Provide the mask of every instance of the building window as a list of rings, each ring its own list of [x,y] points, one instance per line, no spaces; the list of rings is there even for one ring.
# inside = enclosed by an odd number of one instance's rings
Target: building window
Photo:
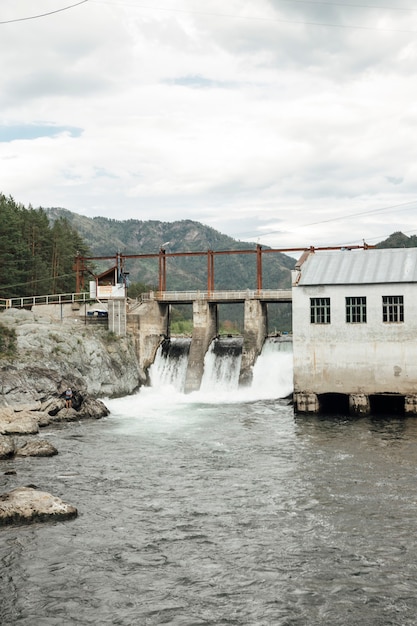
[[[310,298],[310,320],[312,324],[330,324],[330,298]]]
[[[366,323],[366,297],[346,297],[346,323]]]
[[[383,322],[404,322],[404,301],[403,296],[382,296],[383,306]]]

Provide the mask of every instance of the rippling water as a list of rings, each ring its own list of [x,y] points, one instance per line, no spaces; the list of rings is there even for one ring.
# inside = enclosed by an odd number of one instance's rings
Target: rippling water
[[[139,395],[108,402],[113,414],[98,422],[82,422],[49,429],[42,434],[57,446],[61,454],[50,459],[18,459],[2,463],[3,470],[15,468],[18,476],[0,475],[2,492],[31,482],[78,507],[80,516],[73,521],[0,529],[1,583],[0,624],[42,625],[94,624],[195,626],[199,625],[372,626],[417,624],[416,480],[417,476],[417,420],[409,419],[296,418],[284,400],[251,398],[237,393],[214,397],[198,393],[184,396],[173,389],[145,389]]]

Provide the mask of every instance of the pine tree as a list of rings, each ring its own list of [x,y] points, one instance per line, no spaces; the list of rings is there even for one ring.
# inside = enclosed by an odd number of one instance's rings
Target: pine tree
[[[28,249],[22,237],[22,225],[24,217],[23,208],[15,203],[12,197],[7,198],[2,194],[0,194],[0,293],[5,297],[16,297],[25,295],[25,287],[29,258]]]
[[[42,208],[36,209],[17,204],[12,198],[0,193],[0,298],[9,298],[72,292],[75,291],[74,261],[77,254],[88,255],[88,248],[76,230],[72,228],[65,218],[58,218],[51,227],[47,214]]]

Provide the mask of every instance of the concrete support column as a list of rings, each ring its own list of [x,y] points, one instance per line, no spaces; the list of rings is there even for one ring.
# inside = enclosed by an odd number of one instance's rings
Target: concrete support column
[[[406,415],[417,415],[417,395],[415,394],[405,395],[405,400],[404,411]]]
[[[239,380],[239,385],[247,385],[251,383],[252,379],[252,368],[262,349],[268,331],[267,314],[267,305],[257,300],[246,300],[244,306],[244,322],[243,343],[241,368]]]
[[[296,413],[315,414],[319,413],[320,408],[317,394],[309,392],[294,392],[294,409]]]
[[[349,411],[351,415],[363,416],[367,416],[371,413],[370,400],[368,394],[349,394]]]
[[[108,326],[109,330],[117,335],[122,336],[126,336],[126,299],[125,298],[121,299],[108,299]]]
[[[154,361],[156,352],[163,338],[169,335],[169,305],[159,303],[155,301],[150,301],[142,304],[137,310],[127,315],[127,332],[132,336],[138,358],[140,370],[145,376],[149,367]]]
[[[193,301],[193,331],[189,355],[185,386],[185,393],[199,390],[204,370],[204,357],[210,344],[216,336],[218,332],[218,324],[217,305],[203,300]]]

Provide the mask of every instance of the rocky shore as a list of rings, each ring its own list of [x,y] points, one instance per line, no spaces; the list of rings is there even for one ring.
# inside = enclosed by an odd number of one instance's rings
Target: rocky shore
[[[100,419],[110,413],[100,397],[116,397],[133,393],[144,382],[133,347],[128,337],[115,337],[104,328],[84,326],[80,321],[68,320],[59,323],[26,310],[10,309],[0,313],[0,325],[14,335],[15,342],[13,352],[0,353],[0,460],[24,456],[49,456],[60,453],[49,442],[39,437],[40,430],[58,423],[87,419]],[[25,523],[75,518],[78,510],[52,495],[29,486],[23,486],[0,495],[0,525]],[[67,386],[73,389],[72,408],[66,408],[64,395]]]

